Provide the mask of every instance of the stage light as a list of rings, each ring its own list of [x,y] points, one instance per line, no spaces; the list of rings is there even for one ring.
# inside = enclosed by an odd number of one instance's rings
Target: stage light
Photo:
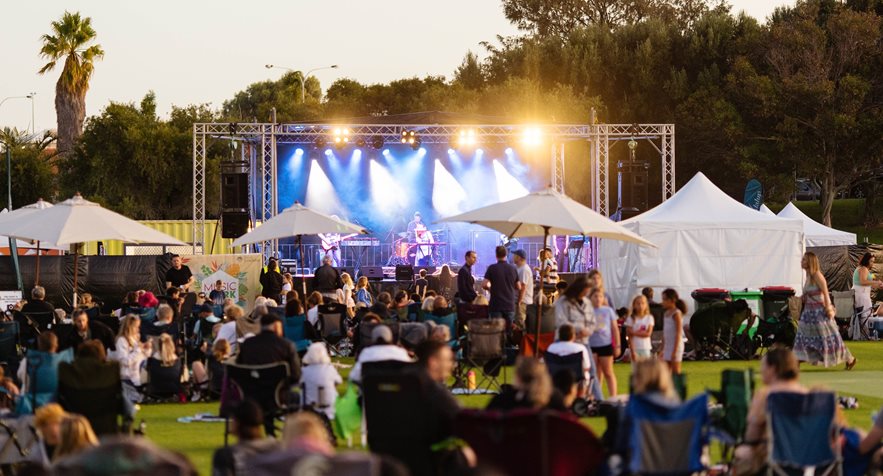
[[[467,196],[465,189],[444,166],[439,159],[435,159],[434,177],[432,198],[433,208],[442,216],[447,216],[456,214],[462,212],[462,208]]]
[[[534,126],[530,126],[525,128],[523,132],[522,143],[527,146],[536,146],[542,144],[542,130],[538,127]]]
[[[340,149],[348,145],[350,138],[349,139],[350,130],[347,128],[335,128],[333,131],[333,142],[336,148]]]
[[[326,157],[330,157],[329,158],[333,155],[333,153],[331,149],[325,149],[324,153]]]
[[[366,145],[366,141],[364,138],[360,137],[356,139],[355,144],[357,148],[364,148]]]
[[[373,149],[378,150],[382,148],[384,144],[384,140],[382,136],[378,135],[376,135],[371,137],[371,145]]]
[[[427,152],[427,149],[423,147],[420,147],[417,152],[418,152],[418,157],[421,158],[425,156]]]
[[[456,143],[458,148],[463,148],[475,146],[477,143],[477,133],[475,129],[470,128],[468,129],[463,129],[458,132]]]
[[[504,153],[508,156],[514,155],[513,154],[514,150],[510,147],[507,147],[504,151]]]
[[[420,147],[422,142],[418,135],[415,131],[411,130],[402,132],[401,143],[409,145],[413,150],[418,150]]]
[[[319,137],[315,139],[314,144],[316,148],[317,149],[321,149],[325,147],[327,143],[327,140],[323,137]]]
[[[494,173],[496,178],[497,192],[500,201],[506,201],[528,195],[528,191],[499,161],[495,160],[493,162]]]

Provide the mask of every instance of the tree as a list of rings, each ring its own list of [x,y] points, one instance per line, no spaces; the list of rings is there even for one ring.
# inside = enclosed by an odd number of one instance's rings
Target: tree
[[[286,122],[316,120],[321,117],[321,88],[318,79],[312,76],[306,79],[306,88],[305,103],[301,103],[301,83],[299,70],[286,73],[276,81],[269,80],[251,84],[243,91],[236,93],[233,99],[224,102],[222,109],[223,115],[226,120],[237,122],[269,122],[275,107],[277,122]]]
[[[25,132],[12,128],[4,128],[0,133],[0,142],[4,143],[0,159],[0,177],[4,183],[1,189],[6,190],[5,182],[7,177],[6,160],[6,147],[10,149],[12,170],[11,178],[13,206],[16,208],[36,202],[40,198],[51,201],[55,198],[54,187],[54,175],[51,162],[53,155],[47,148],[56,139],[49,133],[36,137],[32,137]],[[3,193],[2,203],[6,203],[6,193]]]
[[[85,98],[94,69],[94,62],[103,57],[104,52],[100,45],[92,44],[97,36],[89,17],[81,17],[79,13],[71,13],[66,11],[60,20],[51,22],[52,33],[41,36],[43,45],[40,51],[41,56],[50,61],[39,70],[39,74],[44,74],[55,69],[58,62],[64,60],[64,65],[56,85],[55,105],[57,116],[57,149],[60,154],[65,154],[72,150],[75,142],[82,132],[85,115]]]
[[[796,167],[801,175],[817,179],[822,185],[821,203],[823,223],[830,226],[833,201],[836,196],[859,183],[880,166],[883,155],[883,87],[880,82],[881,70],[881,18],[872,12],[857,12],[830,0],[801,2],[793,8],[777,10],[770,25],[770,39],[766,54],[766,74],[751,78],[754,84],[767,86],[749,89],[757,102],[766,106],[762,112],[774,123],[769,135],[778,142],[782,156]]]
[[[62,160],[59,164],[62,189],[69,195],[79,190],[85,196],[129,217],[137,219],[176,219],[189,218],[192,213],[192,126],[194,122],[212,122],[217,119],[207,106],[173,107],[168,122],[156,117],[156,103],[154,93],[146,94],[140,105],[112,103],[105,108],[100,115],[89,118],[77,147],[75,156]],[[206,211],[213,212],[217,210],[219,167],[220,158],[230,154],[218,140],[209,143],[206,173],[207,188],[206,199]]]
[[[459,84],[468,89],[477,90],[481,90],[485,84],[485,74],[477,56],[473,52],[469,51],[461,64],[456,70],[454,78],[454,83]]]

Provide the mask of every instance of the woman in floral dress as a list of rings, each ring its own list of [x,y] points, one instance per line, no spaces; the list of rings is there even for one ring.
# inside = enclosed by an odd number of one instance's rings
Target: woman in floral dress
[[[830,299],[826,280],[820,270],[819,260],[813,252],[806,252],[802,260],[801,266],[806,271],[806,279],[802,294],[803,307],[798,324],[798,328],[794,346],[794,352],[799,361],[816,365],[820,364],[826,367],[834,366],[846,362],[846,369],[851,370],[855,365],[858,359],[854,358],[844,344],[834,319],[836,311]]]

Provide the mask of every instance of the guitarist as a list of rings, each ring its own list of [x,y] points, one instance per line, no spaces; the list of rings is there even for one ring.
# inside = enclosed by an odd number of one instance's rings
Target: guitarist
[[[318,235],[321,241],[321,247],[325,254],[324,256],[330,256],[332,260],[332,266],[338,267],[342,266],[341,257],[340,245],[342,241],[357,235],[358,234],[352,234],[343,236],[339,233],[320,233]],[[337,220],[341,219],[336,215],[330,216]]]

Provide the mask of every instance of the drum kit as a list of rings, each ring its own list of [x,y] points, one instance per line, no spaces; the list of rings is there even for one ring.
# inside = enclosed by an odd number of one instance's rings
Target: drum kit
[[[431,253],[429,257],[429,266],[437,266],[444,262],[443,258],[440,254],[440,247],[448,245],[446,238],[447,230],[439,230],[429,230],[433,238],[432,242],[415,242],[409,241],[409,233],[405,232],[396,233],[397,238],[393,244],[393,252],[390,258],[388,265],[414,265],[418,247],[427,247],[431,248]]]

